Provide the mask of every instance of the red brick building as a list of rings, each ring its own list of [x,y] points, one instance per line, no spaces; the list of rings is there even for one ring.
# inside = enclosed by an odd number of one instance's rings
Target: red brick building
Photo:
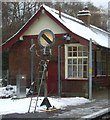
[[[110,51],[108,39],[109,33],[90,24],[90,12],[87,10],[79,11],[78,18],[75,18],[66,14],[43,5],[39,9],[33,17],[14,35],[10,38],[2,45],[2,49],[9,49],[9,80],[11,84],[16,84],[16,75],[21,74],[26,74],[27,85],[29,88],[31,77],[31,54],[30,50],[31,44],[31,40],[33,39],[35,44],[37,53],[34,57],[34,72],[33,70],[34,80],[38,79],[37,78],[37,73],[39,72],[38,67],[40,62],[43,58],[41,56],[41,52],[42,48],[38,45],[38,37],[40,32],[46,29],[52,31],[55,36],[55,41],[52,48],[52,56],[48,66],[48,79],[47,81],[48,95],[58,95],[59,88],[61,92],[61,95],[68,96],[88,96],[88,90],[89,68],[89,43],[91,38],[93,40],[92,45],[92,59],[93,67],[92,71],[93,81],[93,87],[101,87],[99,86],[105,87],[109,86],[110,80]]]

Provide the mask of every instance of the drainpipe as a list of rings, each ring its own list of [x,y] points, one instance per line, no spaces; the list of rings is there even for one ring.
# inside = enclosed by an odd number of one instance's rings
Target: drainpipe
[[[58,45],[58,96],[61,96],[61,65],[60,67],[61,59],[61,55],[60,51],[61,49],[61,45]]]
[[[92,99],[92,39],[90,39],[89,46],[89,99]]]

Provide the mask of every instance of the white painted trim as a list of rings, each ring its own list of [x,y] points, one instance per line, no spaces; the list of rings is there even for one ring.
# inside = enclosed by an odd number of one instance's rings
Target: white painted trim
[[[68,59],[66,58],[70,58],[71,60],[72,57],[68,57],[67,47],[68,48],[70,46],[78,46],[76,47],[81,46],[83,47],[83,45],[79,44],[65,44],[65,79],[70,79],[71,81],[71,79],[75,80],[78,79],[76,80],[81,79],[79,80],[83,79],[81,80],[85,79],[89,79],[87,78],[79,78],[81,77],[73,78],[74,77],[68,78],[68,66],[67,68],[68,63]],[[74,57],[74,58],[78,59],[83,57]],[[87,58],[88,60],[88,56],[84,56],[83,58]],[[88,63],[87,65],[87,71],[88,69]],[[78,65],[77,63],[77,67],[78,69]],[[78,52],[78,51],[77,50],[77,52]],[[87,73],[88,75],[88,72]]]
[[[88,80],[88,78],[67,78],[65,79],[72,80]]]

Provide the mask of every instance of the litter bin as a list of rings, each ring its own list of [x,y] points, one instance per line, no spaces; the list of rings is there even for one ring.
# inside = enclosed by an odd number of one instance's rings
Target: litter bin
[[[16,75],[16,79],[17,89],[17,98],[22,98],[26,97],[26,75],[24,74],[19,74],[21,75]]]

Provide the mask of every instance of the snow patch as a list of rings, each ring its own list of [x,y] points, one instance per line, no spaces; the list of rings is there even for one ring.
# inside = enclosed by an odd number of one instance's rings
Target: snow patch
[[[27,113],[28,111],[29,106],[31,98],[18,99],[14,100],[16,99],[7,98],[9,99],[0,99],[0,115],[14,113]],[[74,98],[56,98],[48,97],[49,100],[51,105],[57,108],[63,109],[64,107],[69,106],[74,106],[87,103],[90,102],[88,99],[78,97]],[[44,98],[45,97],[39,97],[38,102],[36,109],[37,112],[41,112],[41,110],[46,110],[46,106],[40,106]],[[33,112],[33,109],[31,109],[31,112]],[[36,99],[36,98],[37,97],[33,98]],[[33,105],[35,104],[34,102]]]
[[[7,97],[5,98],[10,97],[17,95],[16,94],[16,86],[8,85],[5,87],[0,87],[0,97]]]
[[[0,115],[2,115],[14,113],[27,113],[29,108],[31,98],[30,97],[28,98],[18,99],[14,99],[10,98],[0,99]],[[63,109],[67,106],[75,106],[91,102],[91,101],[85,98],[81,97],[74,97],[64,98],[48,97],[49,101],[52,107],[53,106],[57,108]],[[0,89],[0,96],[7,95],[5,96],[9,95],[13,95],[13,91],[17,91],[16,90],[16,86],[14,86],[9,85],[9,86],[1,88]],[[36,110],[37,112],[41,112],[42,110],[46,110],[46,106],[40,106],[44,98],[45,97],[39,97],[38,100]],[[35,105],[35,101],[33,101],[32,106],[34,106]],[[10,87],[12,89],[12,86],[13,88],[13,90],[11,90],[10,91]],[[33,112],[33,109],[29,110],[32,112]],[[9,89],[7,93],[7,91],[6,88]],[[37,97],[32,98],[35,99],[37,99]],[[16,92],[15,93],[16,95]]]

